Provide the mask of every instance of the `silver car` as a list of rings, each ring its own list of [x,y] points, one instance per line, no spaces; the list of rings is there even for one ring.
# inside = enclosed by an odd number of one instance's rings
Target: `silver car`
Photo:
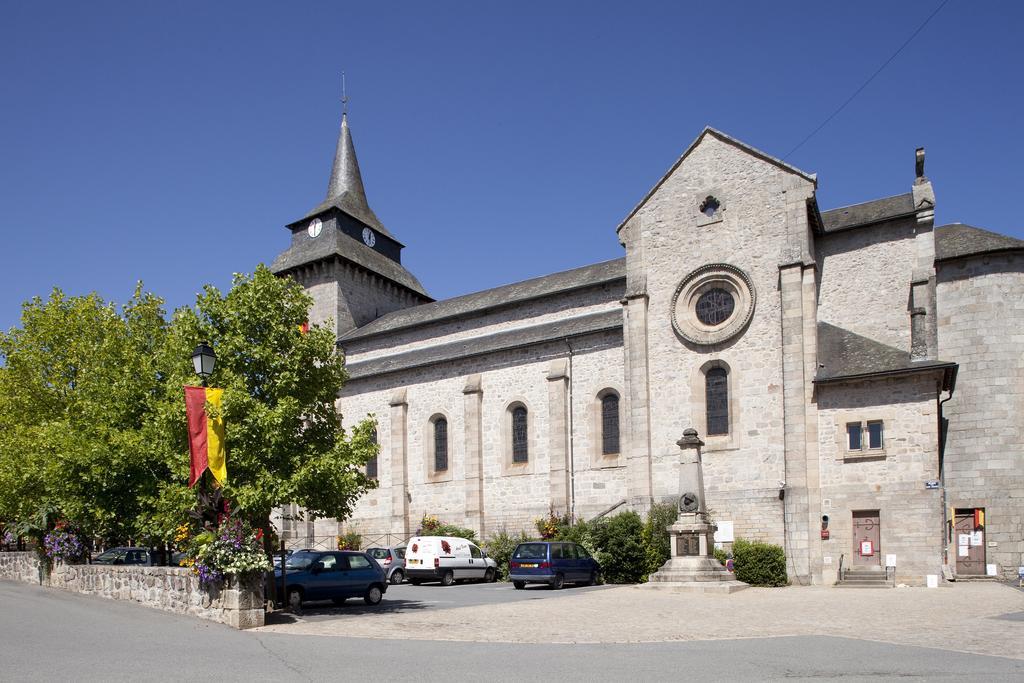
[[[405,578],[405,560],[406,546],[398,546],[396,547],[374,547],[368,548],[365,552],[377,561],[380,566],[385,570],[388,581],[394,585],[401,584]]]

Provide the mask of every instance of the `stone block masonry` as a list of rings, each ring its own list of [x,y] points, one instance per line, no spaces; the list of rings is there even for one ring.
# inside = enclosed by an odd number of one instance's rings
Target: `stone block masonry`
[[[24,582],[117,600],[131,601],[153,608],[222,623],[237,629],[245,629],[263,626],[265,619],[263,587],[259,579],[251,584],[240,584],[232,579],[224,588],[204,589],[189,569],[175,567],[156,567],[58,564],[48,575],[43,572],[38,557],[32,552],[0,553],[0,578]]]

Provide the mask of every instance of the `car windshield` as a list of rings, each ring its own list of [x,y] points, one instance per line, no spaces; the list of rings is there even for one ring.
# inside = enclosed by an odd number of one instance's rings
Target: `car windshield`
[[[386,559],[389,555],[389,551],[384,548],[371,548],[366,551],[369,555],[375,559]]]
[[[541,543],[528,543],[517,546],[513,557],[515,559],[546,559],[547,555],[547,544]]]
[[[122,561],[125,557],[127,550],[123,548],[114,548],[106,551],[97,556],[92,562],[96,564],[111,564],[116,560],[121,559]]]
[[[306,569],[317,559],[317,554],[309,552],[296,552],[287,558],[286,563],[286,569]]]

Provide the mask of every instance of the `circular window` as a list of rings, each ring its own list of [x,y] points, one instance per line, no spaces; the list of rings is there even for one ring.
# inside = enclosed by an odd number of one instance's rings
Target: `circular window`
[[[693,271],[679,284],[672,301],[672,321],[674,329],[685,340],[693,344],[706,345],[721,343],[740,333],[752,319],[756,298],[752,282],[745,272],[729,264],[708,264]]]
[[[710,326],[718,326],[730,318],[735,308],[735,301],[732,295],[724,289],[716,287],[701,294],[697,300],[695,310],[697,318],[701,323]]]

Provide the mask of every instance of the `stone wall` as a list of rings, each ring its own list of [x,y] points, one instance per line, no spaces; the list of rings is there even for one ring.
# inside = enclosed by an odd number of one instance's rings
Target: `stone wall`
[[[995,564],[1005,577],[1016,577],[1017,567],[1024,564],[1024,419],[1024,279],[1024,257],[1018,254],[991,254],[940,263],[938,274],[939,342],[940,358],[958,361],[959,367],[956,389],[951,399],[943,407],[944,416],[950,420],[945,459],[945,485],[948,509],[984,508],[986,513],[986,563]],[[957,553],[955,540],[947,547],[948,563],[955,568]]]
[[[825,583],[835,579],[840,557],[845,555],[845,567],[849,568],[855,553],[852,512],[856,510],[879,510],[881,528],[879,561],[887,555],[896,555],[896,580],[909,585],[924,585],[928,574],[941,575],[942,555],[942,498],[940,490],[925,488],[925,481],[939,479],[936,387],[939,377],[923,373],[908,377],[819,386],[818,391],[819,438],[822,514],[829,515],[830,540],[821,542],[823,554],[831,563],[822,567]],[[878,420],[883,422],[882,448],[851,451],[847,448],[846,424]]]
[[[780,267],[810,260],[805,201],[813,194],[813,183],[710,133],[693,148],[619,232],[627,250],[628,355],[630,393],[635,401],[648,401],[648,409],[632,411],[631,505],[641,508],[645,499],[661,500],[677,494],[680,453],[676,442],[690,425],[706,436],[705,374],[710,367],[724,367],[728,374],[730,434],[705,438],[704,477],[709,504],[717,521],[733,521],[737,536],[784,544],[783,506],[778,499],[778,482],[786,481],[791,490],[788,506],[807,500],[806,481],[793,474],[805,468],[804,434],[788,411],[791,401],[803,411],[805,383],[791,373],[804,362],[802,341],[784,348],[783,319],[792,310],[797,331],[805,317],[803,300],[785,301],[780,286]],[[727,264],[745,272],[757,297],[751,322],[735,336],[716,343],[696,344],[683,339],[673,327],[672,314],[677,289],[689,273],[709,264]],[[791,536],[806,544],[807,512],[793,509],[788,529]],[[701,202],[711,194],[721,203],[720,217],[709,219],[700,212]],[[800,269],[796,269],[797,294],[801,292]],[[784,353],[792,353],[793,364],[784,364]],[[790,572],[806,575],[806,565]],[[813,321],[813,300],[807,309]]]
[[[376,417],[381,450],[378,462],[379,488],[365,495],[345,527],[369,536],[413,534],[424,514],[436,515],[445,522],[473,527],[485,538],[498,531],[532,530],[534,520],[554,509],[559,514],[567,513],[574,488],[577,517],[590,518],[626,497],[624,463],[619,456],[598,454],[600,431],[598,416],[601,392],[611,390],[623,397],[623,354],[620,334],[610,331],[572,340],[572,361],[570,369],[568,345],[561,340],[458,362],[450,362],[351,382],[343,388],[339,408],[346,428],[369,415]],[[521,404],[527,408],[529,424],[528,463],[516,464],[511,460],[510,407]],[[448,421],[449,465],[447,472],[433,471],[432,420],[441,415]],[[317,535],[334,534],[337,522],[317,520]],[[620,401],[620,436],[625,445],[625,403]]]
[[[148,607],[223,623],[238,629],[254,628],[263,625],[265,613],[262,583],[258,580],[250,585],[239,585],[232,580],[223,588],[204,589],[189,569],[174,567],[156,567],[59,564],[40,582],[40,564],[34,552],[0,553],[0,578],[28,582],[79,593],[95,595],[110,599],[132,601]]]
[[[911,217],[868,227],[826,235],[817,240],[817,258],[821,275],[818,313],[819,319],[896,348],[910,351],[910,329],[908,304],[916,263],[917,235],[915,218]]]

